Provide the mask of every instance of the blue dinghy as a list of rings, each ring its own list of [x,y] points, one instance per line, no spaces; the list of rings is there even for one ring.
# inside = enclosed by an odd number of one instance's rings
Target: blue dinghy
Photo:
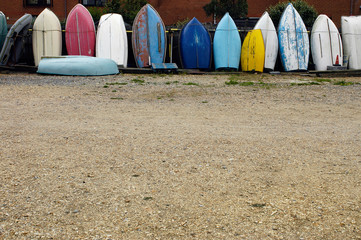
[[[133,53],[136,61],[137,67],[141,68],[144,67],[148,67],[152,65],[152,63],[163,63],[165,59],[166,51],[166,32],[164,24],[161,18],[158,13],[150,4],[146,4],[138,13],[134,21],[133,26],[132,43],[133,49]]]
[[[118,74],[119,72],[117,65],[113,60],[109,59],[101,58],[86,56],[62,56],[60,57],[46,57],[41,59],[39,64],[37,73],[45,74],[60,75],[86,76],[92,76],[111,75]]]
[[[306,27],[301,17],[297,11],[290,2],[284,11],[280,20],[278,29],[279,43],[279,47],[281,58],[282,63],[285,71],[294,71],[307,70],[308,66],[309,58],[309,39]]]
[[[240,61],[241,53],[241,39],[237,28],[234,22],[229,13],[226,13],[221,20],[218,25],[215,32],[213,43],[215,69],[226,68],[232,68],[238,70]]]
[[[182,30],[180,36],[180,52],[183,68],[190,69],[209,69],[211,62],[211,41],[209,33],[203,25],[194,17]]]

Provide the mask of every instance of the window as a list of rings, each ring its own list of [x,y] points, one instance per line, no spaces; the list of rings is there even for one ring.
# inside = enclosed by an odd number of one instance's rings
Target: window
[[[82,4],[85,6],[105,6],[105,3],[108,1],[106,0],[82,0]]]
[[[25,6],[52,6],[52,0],[24,0]]]

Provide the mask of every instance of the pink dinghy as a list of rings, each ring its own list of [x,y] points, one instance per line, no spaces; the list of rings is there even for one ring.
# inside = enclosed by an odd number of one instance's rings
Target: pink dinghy
[[[95,52],[95,38],[96,40],[95,27],[94,22],[92,17],[88,10],[81,4],[77,4],[71,11],[68,16],[66,23],[65,30],[66,30],[65,37],[67,51],[69,55],[75,55],[94,56]]]

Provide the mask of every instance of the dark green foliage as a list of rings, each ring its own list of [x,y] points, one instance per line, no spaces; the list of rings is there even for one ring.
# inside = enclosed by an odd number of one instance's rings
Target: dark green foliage
[[[120,7],[121,5],[120,0],[110,0],[112,1],[108,1],[105,6],[105,11],[108,13],[120,13]]]
[[[108,13],[117,13],[121,14],[123,18],[126,23],[132,24],[136,15],[143,6],[147,4],[147,0],[111,0],[106,3],[104,9],[93,7],[88,8],[88,9],[92,16],[95,22],[99,21],[101,15]]]
[[[100,19],[100,18],[104,13],[105,15],[105,10],[103,8],[97,7],[89,7],[88,10],[92,16],[95,23],[97,23]]]
[[[247,0],[211,0],[211,2],[205,5],[203,8],[206,13],[207,16],[210,16],[214,14],[218,18],[222,18],[225,13],[229,12],[230,16],[234,19],[238,19],[241,17],[246,17],[248,13],[248,5]]]
[[[147,1],[145,0],[122,0],[121,3],[120,10],[120,14],[122,14],[124,21],[128,23],[133,23],[134,20],[137,14],[142,7],[147,4]],[[112,1],[116,1],[118,0],[114,0]]]
[[[310,28],[312,27],[314,22],[318,15],[317,11],[313,6],[309,5],[306,1],[302,0],[294,0],[292,1],[288,1],[280,2],[274,5],[271,5],[267,10],[276,27],[278,26],[281,17],[284,10],[290,2],[291,2],[297,11],[298,11],[306,26],[306,27]]]

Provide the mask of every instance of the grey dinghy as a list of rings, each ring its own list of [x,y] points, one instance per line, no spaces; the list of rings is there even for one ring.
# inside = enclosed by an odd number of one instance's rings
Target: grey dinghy
[[[13,26],[12,26],[7,35],[2,49],[0,55],[0,65],[4,65],[13,64],[17,63],[21,55],[23,48],[24,42],[23,40],[25,35],[27,34],[33,19],[31,15],[30,14],[26,14],[21,17],[21,18],[17,20]]]

